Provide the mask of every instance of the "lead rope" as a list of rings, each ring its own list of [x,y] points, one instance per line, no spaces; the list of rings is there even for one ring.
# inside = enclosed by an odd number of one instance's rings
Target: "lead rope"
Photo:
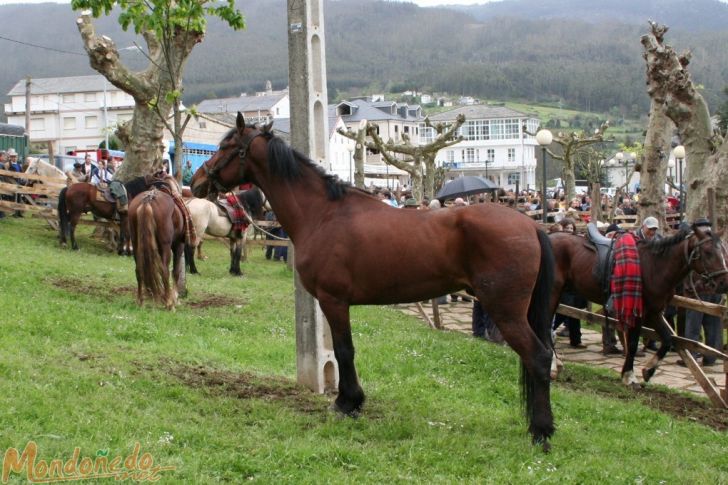
[[[289,238],[285,237],[281,237],[273,234],[267,231],[255,223],[255,222],[245,210],[245,216],[248,221],[252,226],[266,235],[278,240],[289,240]]]

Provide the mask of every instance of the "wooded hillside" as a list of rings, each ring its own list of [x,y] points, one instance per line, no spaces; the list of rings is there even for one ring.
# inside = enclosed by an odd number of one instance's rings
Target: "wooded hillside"
[[[472,7],[464,11],[447,8],[420,8],[412,4],[374,1],[344,0],[326,2],[327,64],[331,100],[340,92],[355,88],[373,91],[404,89],[430,90],[495,99],[515,99],[529,102],[562,101],[564,106],[599,112],[618,109],[624,114],[646,113],[649,101],[645,91],[644,66],[639,38],[647,29],[647,19],[675,18],[671,39],[677,50],[690,47],[693,51],[692,72],[695,80],[704,86],[704,96],[713,108],[722,101],[722,89],[728,82],[728,32],[708,29],[728,16],[728,5],[712,0],[681,2],[674,0],[647,1],[609,0],[586,2],[575,0],[513,0]],[[248,30],[235,33],[211,21],[207,37],[191,57],[185,76],[185,103],[190,104],[207,97],[228,96],[261,89],[269,78],[276,89],[287,85],[286,0],[246,0],[237,3],[247,17]],[[4,95],[20,78],[92,74],[75,27],[76,15],[67,4],[0,5],[0,14],[5,21],[2,37],[76,53],[70,54],[31,47],[4,40],[0,41],[0,93]],[[133,35],[121,33],[113,19],[99,19],[98,30],[112,37],[120,47],[132,45]],[[622,13],[620,18],[604,17],[609,8]],[[141,54],[128,50],[124,56],[141,58]],[[528,19],[523,13],[538,3]],[[551,17],[535,18],[535,14]]]

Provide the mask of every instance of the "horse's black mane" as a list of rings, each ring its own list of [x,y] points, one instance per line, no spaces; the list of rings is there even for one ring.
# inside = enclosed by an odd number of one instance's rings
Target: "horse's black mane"
[[[681,228],[678,232],[671,236],[662,239],[649,241],[643,241],[642,244],[654,254],[661,255],[668,251],[669,249],[683,241],[691,234],[691,230],[686,228]]]
[[[347,183],[340,180],[336,175],[328,174],[317,164],[312,161],[305,155],[291,148],[285,141],[269,132],[264,135],[268,140],[268,162],[271,175],[290,181],[300,178],[302,173],[301,166],[304,165],[313,169],[324,181],[328,199],[331,200],[338,200],[343,198],[351,186]],[[223,138],[223,141],[227,141],[237,132],[236,128],[231,128]],[[254,125],[248,125],[252,128],[256,128]]]

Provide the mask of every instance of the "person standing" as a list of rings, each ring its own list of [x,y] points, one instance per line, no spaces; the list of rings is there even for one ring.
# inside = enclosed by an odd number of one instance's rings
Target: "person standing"
[[[14,148],[9,148],[6,153],[8,159],[7,166],[7,170],[19,173],[23,172],[21,164],[18,161],[18,155]],[[12,181],[17,185],[25,185],[25,180],[16,178]],[[22,218],[23,214],[21,210],[16,210],[12,217]],[[15,193],[15,203],[21,203],[20,194]]]
[[[182,181],[183,185],[188,186],[192,183],[191,182],[193,176],[193,172],[190,160],[187,160],[183,168],[182,173]]]
[[[92,164],[92,160],[90,154],[86,154],[84,159],[84,163],[82,167],[82,171],[84,175],[84,182],[90,183],[93,175],[98,169]]]

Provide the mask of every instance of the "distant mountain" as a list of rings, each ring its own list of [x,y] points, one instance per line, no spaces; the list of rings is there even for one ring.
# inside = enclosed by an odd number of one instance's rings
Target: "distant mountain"
[[[643,114],[649,102],[644,85],[644,64],[639,37],[647,31],[646,18],[655,18],[675,27],[668,33],[668,42],[680,50],[691,48],[694,54],[690,69],[696,81],[702,84],[707,101],[714,106],[722,100],[722,89],[728,82],[728,31],[707,27],[724,23],[727,6],[712,0],[602,0],[596,2],[577,0],[511,0],[470,7],[420,8],[413,4],[367,0],[329,0],[325,2],[327,61],[330,100],[340,93],[416,89],[469,95],[492,99],[511,99],[529,102],[557,102],[588,111]],[[190,105],[204,98],[230,96],[261,89],[269,79],[276,90],[288,85],[286,0],[245,0],[237,4],[246,16],[248,29],[235,33],[218,21],[211,21],[204,42],[195,48],[186,69],[184,102]],[[0,95],[6,94],[15,83],[26,76],[43,77],[92,74],[75,23],[77,15],[67,4],[0,5],[0,17],[6,20],[0,38]],[[119,47],[131,46],[136,36],[122,31],[113,17],[95,20],[97,31],[111,37]],[[137,51],[121,51],[132,68],[142,69],[145,59]],[[56,50],[35,48],[27,44],[45,46]]]
[[[591,23],[631,24],[643,26],[647,20],[653,20],[677,29],[695,32],[724,30],[728,24],[728,5],[717,0],[603,0],[595,1],[573,0],[504,0],[478,5],[448,7],[468,14],[480,21],[485,21],[500,17],[547,20],[552,19],[573,19]]]

